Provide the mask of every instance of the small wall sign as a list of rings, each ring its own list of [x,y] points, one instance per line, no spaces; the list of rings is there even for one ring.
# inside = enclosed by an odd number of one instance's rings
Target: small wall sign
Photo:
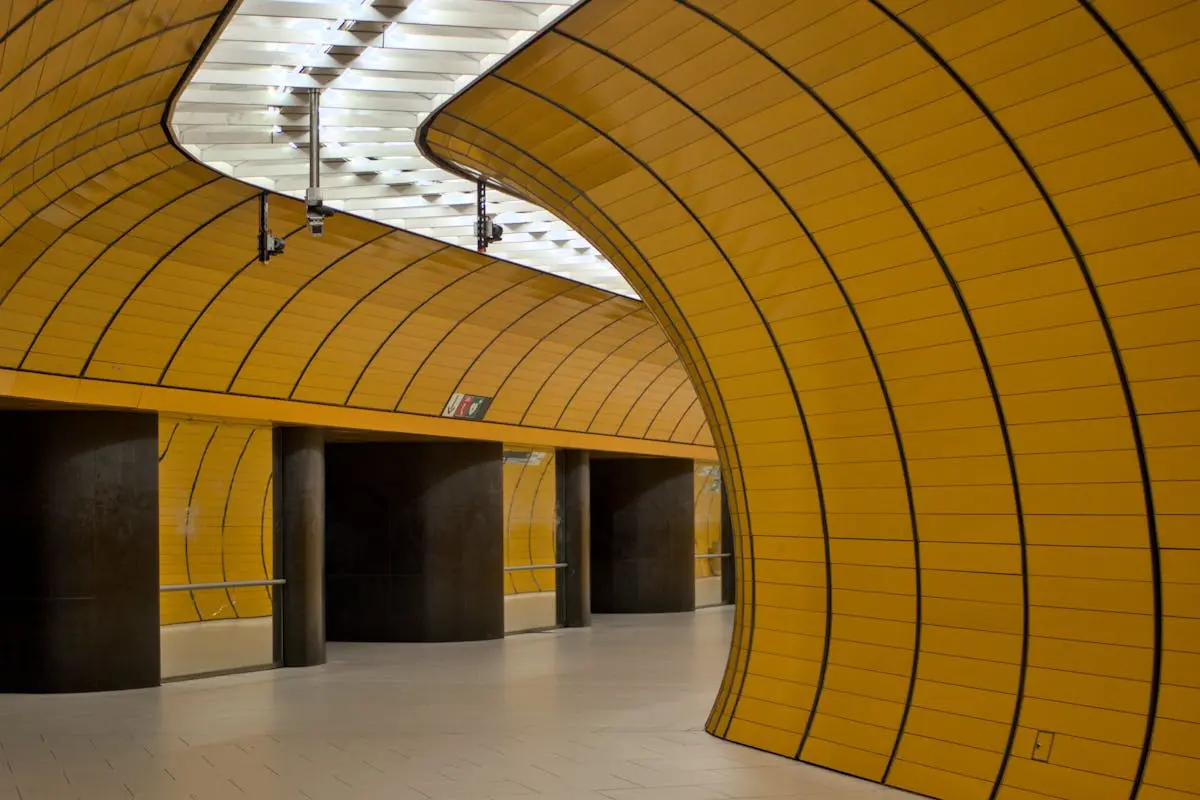
[[[493,398],[459,393],[455,393],[450,398],[443,410],[442,416],[461,419],[482,420],[491,404]]]

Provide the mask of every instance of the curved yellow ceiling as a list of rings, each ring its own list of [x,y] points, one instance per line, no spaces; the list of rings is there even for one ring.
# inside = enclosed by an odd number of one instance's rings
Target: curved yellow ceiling
[[[351,216],[334,217],[321,240],[308,237],[302,203],[282,198],[272,200],[271,227],[287,241],[286,254],[263,265],[256,260],[258,190],[190,161],[167,136],[163,123],[173,95],[231,4],[224,0],[112,0],[104,2],[47,1],[9,3],[0,13],[0,327],[0,394],[292,423],[480,437],[597,448],[685,454],[711,452],[703,412],[680,364],[648,310],[639,302]],[[441,419],[440,414],[454,392],[494,397],[484,424]]]
[[[587,0],[578,9],[445,106],[424,128],[426,150],[449,166],[478,171],[548,207],[594,241],[667,325],[713,423],[736,519],[741,588],[734,647],[708,730],[734,741],[946,800],[1200,797],[1200,262],[1200,171],[1196,143],[1200,104],[1200,3],[1193,0]]]

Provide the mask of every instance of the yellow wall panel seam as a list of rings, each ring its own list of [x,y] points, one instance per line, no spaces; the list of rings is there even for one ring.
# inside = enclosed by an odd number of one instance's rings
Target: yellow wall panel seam
[[[207,227],[215,223],[227,214],[237,209],[254,198],[248,197],[231,207],[222,209],[206,218],[198,224],[190,228],[188,233],[164,252],[134,284],[123,298],[117,308],[107,316],[107,320],[100,332],[95,338],[89,353],[76,374],[80,377],[85,377],[103,342],[106,334],[132,296],[154,270],[180,247],[185,244]]]
[[[572,354],[592,340],[599,334],[637,312],[636,308],[623,315],[616,317],[608,323],[574,345],[572,349],[564,353],[557,365],[564,363]],[[534,343],[507,372],[495,391],[495,395],[498,399],[503,396],[503,389],[513,375],[518,373],[525,362],[534,353],[538,346]],[[585,307],[575,314],[565,319],[545,337],[549,339],[556,332],[594,309],[603,307],[610,300],[605,300],[594,306]],[[539,396],[555,370],[551,369],[541,383],[540,387],[534,394],[534,399]]]
[[[1140,468],[1150,543],[1152,576],[1154,584],[1155,642],[1155,658],[1147,717],[1145,742],[1131,791],[1136,795],[1151,749],[1158,694],[1158,685],[1161,679],[1161,597],[1158,547],[1151,479],[1133,396],[1113,330],[1105,315],[1099,292],[1086,265],[1083,254],[1062,217],[1053,199],[1016,143],[976,92],[933,47],[897,15],[890,11],[878,0],[869,0],[897,24],[905,29],[922,48],[943,67],[988,119],[1024,168],[1053,216],[1076,260],[1090,291],[1107,338],[1122,386]],[[1014,743],[1011,738],[997,780],[997,787],[1004,782],[1005,768]],[[1014,720],[1013,737],[1021,714],[1021,696],[1019,692]],[[1020,686],[1025,687],[1024,668]],[[1025,648],[1027,662],[1028,642]],[[1090,8],[1086,0],[1083,5]]]
[[[287,396],[288,399],[293,399],[296,392],[303,382],[306,375],[313,363],[322,352],[329,340],[361,305],[374,297],[376,293],[402,273],[419,264],[440,254],[450,247],[446,245],[435,249],[409,262],[403,264],[385,277],[371,289],[363,293],[341,316],[326,332],[318,345],[314,348],[305,364],[301,369]]]
[[[339,264],[389,235],[387,230],[348,249],[325,265],[294,290],[272,314],[265,324],[261,327],[234,370],[224,390],[231,391],[262,340],[289,307],[302,293]],[[364,299],[368,294],[362,294],[359,299]]]

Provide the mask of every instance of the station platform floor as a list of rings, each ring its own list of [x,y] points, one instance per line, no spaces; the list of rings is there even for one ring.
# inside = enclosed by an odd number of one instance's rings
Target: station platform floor
[[[892,800],[914,796],[720,741],[701,729],[724,667],[732,620],[730,608],[679,615],[596,618],[593,628],[521,635],[495,642],[433,645],[331,644],[327,666],[303,670],[275,670],[174,683],[152,690],[69,696],[0,696],[0,798],[7,800],[226,800],[245,797],[259,800],[711,800],[766,798],[826,800]]]

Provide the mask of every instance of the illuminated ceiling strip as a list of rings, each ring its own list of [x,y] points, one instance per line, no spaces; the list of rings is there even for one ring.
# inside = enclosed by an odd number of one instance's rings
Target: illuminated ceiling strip
[[[171,121],[181,143],[193,156],[224,173],[259,186],[302,199],[308,183],[308,89],[321,90],[322,190],[328,206],[471,249],[475,247],[474,184],[436,168],[422,157],[414,142],[415,129],[426,116],[474,78],[565,12],[576,0],[543,1],[511,0],[354,0],[347,2],[314,2],[307,0],[244,0],[182,94]],[[489,254],[630,296],[637,296],[620,275],[585,239],[551,213],[529,203],[489,189],[489,209],[506,231],[503,241],[490,245]]]

